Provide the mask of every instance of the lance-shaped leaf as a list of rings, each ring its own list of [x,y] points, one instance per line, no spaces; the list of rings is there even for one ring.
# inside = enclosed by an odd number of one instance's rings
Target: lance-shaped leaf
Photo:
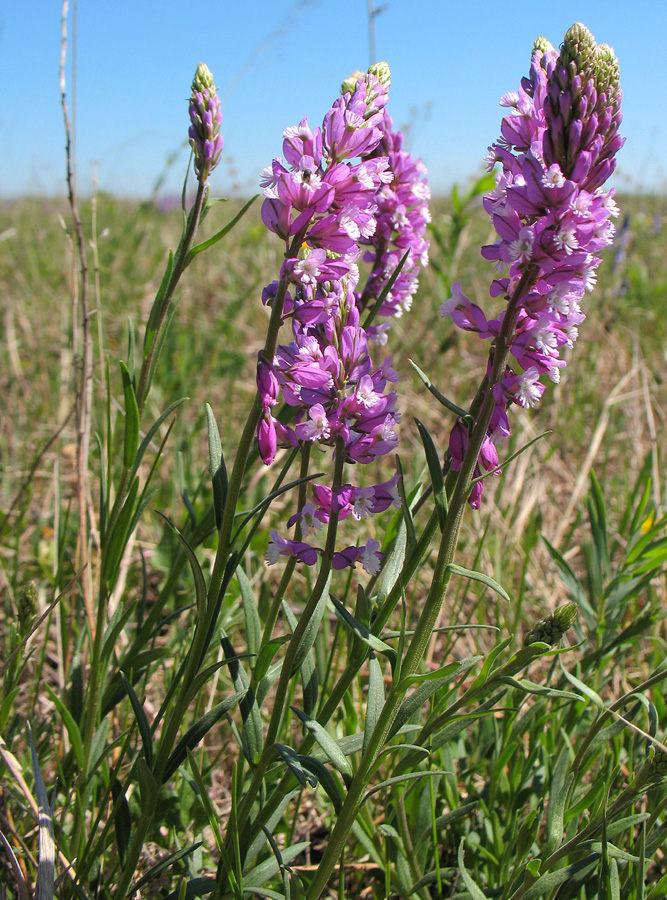
[[[143,707],[132,685],[121,670],[121,676],[125,690],[130,700],[137,722],[147,765],[152,768],[153,760],[153,751],[151,730]]]
[[[447,570],[460,576],[465,577],[483,584],[501,596],[504,600],[510,601],[510,597],[501,585],[490,576],[475,570],[470,570],[454,564],[448,564]]]
[[[292,706],[293,711],[304,724],[306,728],[312,735],[334,767],[339,770],[344,777],[351,779],[353,776],[353,771],[350,763],[336,741],[326,730],[320,723],[296,707]]]
[[[384,680],[381,667],[376,655],[371,651],[369,658],[369,680],[366,713],[364,728],[363,753],[366,753],[371,738],[385,702],[384,685]]]
[[[272,746],[284,761],[292,773],[303,787],[309,786],[314,787],[317,783],[317,778],[303,767],[298,755],[294,749],[282,743],[277,743]]]
[[[458,863],[461,876],[472,900],[488,900],[487,896],[475,882],[470,875],[467,870],[464,863],[464,852],[463,850],[464,840],[461,840],[458,851]]]
[[[118,849],[121,860],[125,862],[132,835],[132,825],[129,805],[121,784],[118,778],[114,778],[111,785],[115,811],[114,820],[114,827]]]
[[[333,595],[331,595],[331,600],[334,606],[336,614],[340,620],[369,647],[373,650],[386,656],[390,661],[392,667],[395,665],[397,656],[396,651],[383,641],[371,633],[365,626],[358,622],[340,601]]]
[[[195,583],[195,593],[198,613],[200,617],[204,615],[206,611],[206,606],[207,590],[203,572],[196,555],[194,551],[176,526],[171,521],[168,517],[157,511],[157,514],[161,516],[176,536],[189,562]]]
[[[213,492],[213,505],[216,527],[219,531],[221,525],[228,487],[228,478],[218,426],[213,411],[207,402],[206,409],[208,428],[209,468]]]
[[[38,825],[39,829],[38,852],[38,863],[36,900],[52,900],[54,888],[55,860],[56,848],[54,838],[52,812],[34,745],[31,730],[28,723],[28,735],[30,746],[35,790],[39,814]]]
[[[250,754],[249,762],[253,763],[261,755],[263,747],[263,730],[260,711],[254,691],[250,686],[250,682],[228,637],[223,633],[220,640],[224,655],[229,662],[229,672],[236,691],[243,694],[239,707],[242,719],[245,741]]]
[[[441,533],[444,529],[448,508],[441,461],[429,432],[420,420],[416,418],[415,419],[423,444],[432,485],[439,525]]]
[[[128,469],[132,466],[137,451],[139,434],[139,412],[133,379],[125,363],[120,361],[124,398],[125,415],[124,434],[124,465]]]
[[[215,706],[192,726],[178,743],[168,760],[162,782],[166,782],[186,758],[187,751],[195,748],[214,725],[235,705],[245,696],[245,691],[240,691]]]
[[[236,574],[240,589],[246,629],[247,649],[249,654],[256,656],[259,652],[261,641],[261,625],[259,617],[257,605],[251,584],[242,566],[238,566],[236,570]]]

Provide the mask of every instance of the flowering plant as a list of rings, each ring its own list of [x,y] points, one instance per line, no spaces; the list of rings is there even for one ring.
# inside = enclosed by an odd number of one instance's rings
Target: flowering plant
[[[604,188],[622,143],[618,61],[581,25],[574,25],[558,51],[542,38],[535,43],[528,76],[500,102],[506,112],[487,161],[498,177],[482,201],[498,240],[481,250],[494,267],[489,294],[503,308],[493,318],[463,278],[450,286],[440,311],[450,324],[488,342],[480,383],[465,408],[447,399],[420,373],[453,421],[445,449],[417,422],[426,457],[423,477],[395,455],[403,428],[394,322],[410,314],[433,235],[425,167],[408,152],[387,111],[391,76],[385,62],[350,76],[318,127],[305,120],[283,132],[282,155],[262,172],[261,222],[284,252],[279,269],[258,281],[257,309],[268,317],[263,345],[252,348],[253,398],[232,455],[212,405],[207,415],[210,489],[180,490],[188,513],[180,529],[163,516],[165,535],[152,558],[168,557],[159,591],[149,579],[146,541],[133,583],[132,536],[153,494],[152,483],[170,431],[155,440],[180,401],[173,402],[151,422],[149,398],[172,322],[180,279],[198,256],[223,240],[253,201],[210,238],[195,242],[212,204],[209,181],[223,150],[221,105],[210,70],[198,65],[189,101],[189,135],[196,185],[191,203],[183,191],[183,229],[149,312],[138,366],[132,324],[116,424],[109,373],[100,431],[99,508],[85,478],[91,355],[84,353],[77,383],[77,573],[60,598],[63,606],[81,578],[82,614],[74,603],[59,632],[63,693],[47,688],[63,721],[55,742],[51,721],[28,733],[35,800],[12,748],[0,742],[0,758],[28,802],[40,814],[35,839],[40,896],[114,899],[161,893],[171,900],[209,895],[217,900],[322,898],[340,865],[337,895],[361,895],[518,899],[621,894],[619,867],[627,863],[623,897],[641,900],[648,853],[659,852],[664,835],[662,787],[667,749],[655,735],[664,700],[651,693],[667,676],[662,662],[640,685],[633,666],[629,692],[603,701],[593,664],[633,644],[652,615],[643,595],[636,622],[624,619],[626,603],[663,572],[666,520],[649,507],[649,483],[641,482],[613,568],[601,491],[594,479],[589,506],[593,543],[588,593],[562,552],[547,546],[571,599],[532,618],[512,649],[511,634],[492,648],[463,657],[449,632],[496,627],[485,621],[439,626],[453,579],[511,601],[495,577],[457,563],[462,520],[483,504],[483,480],[513,460],[504,453],[514,407],[534,407],[561,372],[578,334],[603,250],[614,238],[615,192]],[[0,726],[13,738],[12,704],[28,680],[22,654],[30,638],[36,591],[24,590],[0,696]],[[40,766],[55,744],[57,783],[49,800]],[[644,712],[640,752],[620,730]],[[2,813],[2,836],[14,872],[21,872],[13,844],[3,837],[13,818]],[[615,747],[614,766],[594,755],[602,743]],[[581,642],[575,649],[557,646],[572,628]],[[85,309],[86,245],[79,230]],[[609,842],[624,830],[631,833],[622,849]],[[566,649],[576,654],[572,673],[562,661]],[[539,683],[523,676],[538,659]],[[636,811],[649,796],[652,812]]]

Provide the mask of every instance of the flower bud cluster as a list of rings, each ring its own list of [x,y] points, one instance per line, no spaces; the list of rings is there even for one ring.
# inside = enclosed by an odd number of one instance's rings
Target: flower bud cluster
[[[518,91],[505,94],[500,103],[511,111],[502,121],[500,140],[490,147],[488,164],[502,163],[495,190],[483,200],[499,239],[482,250],[482,255],[507,273],[492,282],[490,296],[504,295],[511,306],[510,352],[515,362],[491,388],[496,404],[476,473],[495,467],[491,447],[510,434],[506,411],[510,403],[532,408],[545,391],[543,376],[556,383],[566,362],[560,352],[572,347],[585,316],[580,305],[585,292],[594,288],[600,251],[612,242],[615,229],[609,218],[619,215],[612,190],[603,192],[602,185],[615,169],[615,155],[625,140],[617,133],[622,119],[617,59],[606,45],[598,46],[584,25],[576,24],[567,32],[559,54],[544,38],[535,43],[529,77],[524,79]],[[496,320],[488,320],[480,307],[468,300],[458,282],[453,285],[452,296],[441,307],[441,315],[450,315],[457,326],[496,343],[507,309]],[[459,469],[468,433],[458,425],[450,443],[453,469]],[[479,507],[482,486],[478,481],[469,500],[472,506]]]
[[[393,450],[399,442],[394,427],[400,420],[396,393],[390,386],[399,379],[388,358],[374,365],[370,353],[371,345],[385,343],[386,325],[366,330],[359,319],[364,308],[371,305],[405,251],[411,250],[403,281],[379,311],[388,316],[409,308],[408,298],[414,292],[419,265],[426,263],[428,246],[425,240],[427,188],[422,163],[417,163],[401,148],[401,136],[392,134],[391,121],[385,111],[390,78],[388,66],[381,62],[365,74],[355,73],[343,85],[343,92],[325,116],[321,128],[310,129],[306,118],[283,135],[283,160],[276,159],[263,173],[264,200],[261,215],[266,226],[285,241],[288,252],[278,281],[264,289],[263,302],[271,305],[285,288],[283,314],[291,323],[292,341],[279,346],[272,361],[260,357],[256,379],[263,411],[256,431],[260,453],[267,466],[273,461],[278,446],[316,445],[322,448],[343,445],[346,462],[365,464]],[[313,500],[288,521],[291,526],[298,522],[301,537],[318,532],[334,510],[338,518],[364,518],[399,503],[395,479],[388,483],[362,489],[347,484],[335,492],[323,485],[313,486]],[[294,556],[311,566],[321,551],[302,541],[286,541],[273,531],[266,559],[274,563],[279,555]],[[360,562],[368,572],[377,572],[380,560],[378,543],[370,540],[363,548],[349,547],[333,556],[334,569]],[[372,279],[363,291],[357,290],[362,247],[374,246]],[[281,424],[272,409],[281,400],[294,411],[290,424]]]
[[[578,616],[578,609],[575,603],[569,602],[558,607],[547,617],[539,622],[535,627],[525,635],[523,643],[525,647],[534,643],[542,642],[553,646],[560,642],[565,633],[573,626]]]
[[[224,143],[220,130],[222,122],[222,115],[220,102],[211,72],[204,63],[199,63],[192,85],[192,90],[189,106],[189,115],[192,124],[189,129],[189,137],[194,155],[194,165],[199,181],[204,183],[219,162]]]

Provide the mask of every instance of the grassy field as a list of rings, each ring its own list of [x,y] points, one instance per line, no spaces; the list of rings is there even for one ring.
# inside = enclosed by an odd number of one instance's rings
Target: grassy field
[[[497,478],[487,480],[482,507],[464,521],[457,562],[499,581],[510,599],[463,577],[452,584],[424,674],[452,664],[452,673],[409,718],[414,730],[383,757],[377,784],[399,772],[430,772],[429,777],[384,784],[364,805],[331,897],[614,898],[656,900],[667,895],[667,790],[659,775],[662,751],[646,743],[646,733],[663,742],[667,719],[664,681],[646,682],[665,660],[667,460],[667,202],[663,196],[624,196],[615,244],[606,253],[595,292],[587,296],[586,319],[560,385],[549,387],[538,410],[515,410],[509,455],[546,431]],[[146,747],[133,697],[138,697],[154,735],[171,676],[189,647],[195,597],[188,565],[173,566],[180,545],[158,510],[190,538],[208,578],[217,542],[212,528],[206,402],[217,417],[224,453],[231,460],[255,391],[255,365],[269,319],[260,292],[280,271],[281,243],[261,225],[258,201],[223,242],[199,257],[185,275],[146,409],[147,422],[182,397],[163,453],[157,452],[166,429],[154,434],[141,474],[159,457],[145,511],[124,550],[108,607],[114,630],[103,681],[102,722],[86,742],[85,707],[92,641],[83,604],[83,578],[95,582],[99,547],[101,464],[123,454],[121,359],[128,359],[128,333],[142,334],[169,250],[179,242],[181,213],[102,195],[81,207],[91,285],[93,370],[90,454],[88,568],[71,586],[80,558],[77,503],[75,380],[78,266],[66,203],[29,198],[0,204],[1,409],[0,450],[0,833],[0,897],[21,898],[34,888],[41,853],[33,803],[41,807],[40,777],[50,800],[56,855],[55,897],[115,897],[139,830],[145,788],[135,773]],[[407,493],[428,477],[415,416],[426,425],[441,453],[453,422],[409,367],[412,359],[447,398],[467,407],[485,366],[483,343],[437,315],[454,279],[485,309],[491,271],[478,252],[494,236],[476,199],[465,205],[444,197],[433,204],[432,260],[410,311],[392,328],[392,363],[400,373],[400,455]],[[191,897],[210,892],[222,846],[253,767],[242,768],[244,717],[230,707],[161,788],[157,812],[146,825],[131,884],[141,897]],[[296,782],[239,895],[298,896],[322,853],[335,812],[326,789]],[[493,662],[494,646],[517,651],[527,631],[569,599],[579,604],[579,620],[564,640],[569,652],[535,660],[523,686],[511,672],[446,727],[437,727],[440,712],[477,683],[479,668],[462,665],[473,656]],[[279,526],[294,504],[281,496],[251,535],[243,565],[263,622],[281,576],[263,562],[270,528]],[[329,607],[312,652],[322,698],[344,668],[355,639]],[[364,730],[370,663],[364,662],[327,726],[355,761],[352,739]],[[240,653],[251,651],[243,590],[235,581],[222,600],[219,623]],[[236,687],[227,666],[220,667],[193,700],[184,729],[211,713]],[[517,893],[517,877],[560,846],[566,848],[543,889]],[[242,502],[251,510],[270,492],[286,450],[271,469],[253,467]],[[416,623],[433,560],[426,560],[404,597],[408,629]],[[233,200],[213,208],[204,224],[204,237],[213,234],[242,204]],[[160,615],[140,658],[127,656],[155,604]],[[307,571],[294,580],[288,601],[296,613],[311,587]],[[341,572],[330,589],[354,606],[355,586]],[[299,726],[286,718],[280,732],[283,744],[293,744]],[[257,722],[265,729],[271,704],[269,691]],[[603,711],[633,691],[616,709],[625,719]],[[23,642],[40,614],[51,608],[27,642]],[[401,628],[401,603],[388,627]],[[291,702],[302,705],[301,688],[292,687]],[[654,769],[636,782],[646,758]],[[460,873],[459,847],[465,849],[465,878]],[[353,541],[354,522],[346,520],[343,531]],[[209,663],[223,659],[213,641]],[[136,692],[124,691],[121,669]]]

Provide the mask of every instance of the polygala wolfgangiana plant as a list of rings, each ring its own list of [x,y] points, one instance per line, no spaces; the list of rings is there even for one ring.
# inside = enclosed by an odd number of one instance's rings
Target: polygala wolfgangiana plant
[[[393,320],[409,314],[429,252],[429,190],[424,165],[409,154],[387,111],[391,76],[385,62],[349,76],[319,127],[303,121],[283,133],[282,155],[262,173],[262,222],[284,245],[284,261],[260,299],[270,312],[264,346],[257,351],[256,390],[229,471],[215,412],[207,407],[212,511],[180,532],[167,520],[177,544],[166,583],[148,614],[133,620],[133,605],[116,596],[123,553],[151,495],[148,489],[165,442],[146,478],[140,464],[178,400],[149,425],[146,408],[182,275],[199,254],[221,241],[247,208],[210,239],[195,243],[199,226],[212,207],[207,183],[223,152],[220,103],[210,70],[200,63],[192,85],[189,134],[197,189],[183,228],[147,321],[140,368],[135,372],[133,330],[127,364],[121,363],[124,408],[122,460],[109,451],[101,479],[96,613],[80,645],[89,673],[74,714],[59,700],[72,748],[57,763],[68,790],[49,806],[37,762],[34,773],[41,815],[50,822],[63,871],[56,889],[63,898],[154,896],[152,879],[172,875],[170,900],[206,895],[227,900],[254,896],[318,900],[340,864],[339,896],[344,896],[350,834],[385,874],[384,896],[448,897],[511,900],[574,896],[562,892],[589,876],[618,897],[619,866],[637,858],[610,845],[607,835],[643,822],[642,866],[635,897],[644,897],[644,860],[658,815],[633,817],[632,807],[664,774],[664,752],[652,721],[639,731],[648,748],[621,789],[609,774],[604,795],[584,803],[595,748],[616,725],[625,706],[667,677],[665,667],[610,705],[564,666],[559,642],[577,620],[576,603],[563,603],[532,626],[514,654],[508,636],[486,657],[442,661],[436,672],[423,665],[452,576],[468,578],[508,599],[494,578],[454,563],[466,506],[480,508],[484,477],[500,474],[502,446],[509,436],[512,406],[533,407],[559,375],[584,319],[582,300],[595,284],[600,251],[614,238],[614,190],[603,190],[622,144],[618,61],[579,23],[569,30],[559,51],[540,38],[518,91],[503,95],[501,136],[488,153],[489,170],[499,165],[495,188],[483,198],[498,240],[481,252],[496,267],[489,294],[502,308],[493,319],[455,281],[440,313],[489,343],[487,368],[467,409],[447,400],[420,374],[454,419],[444,454],[418,421],[429,477],[423,485],[398,465],[388,478],[386,458],[398,448],[398,373],[383,348],[391,346]],[[475,723],[491,722],[510,739],[526,695],[536,721],[553,700],[573,711],[562,713],[567,744],[540,771],[550,795],[533,803],[516,835],[515,852],[488,851],[496,874],[474,877],[464,862],[464,833],[457,831],[458,859],[441,864],[439,837],[490,802],[486,794],[457,807],[449,770],[433,768],[431,754],[453,761],[450,745]],[[214,846],[181,843],[151,866],[145,847],[158,836],[166,803],[202,808]],[[226,720],[237,744],[226,789],[230,810],[221,819],[209,792],[212,765],[203,750],[205,736]],[[195,581],[188,644],[174,658],[155,641],[175,612],[166,607],[187,564]],[[294,840],[299,799],[306,790],[311,804],[326,801],[327,838],[320,858],[307,866],[297,864],[309,843]],[[649,579],[660,569],[645,538],[628,563]],[[268,478],[281,463],[270,491],[248,510],[251,479]],[[212,532],[218,535],[210,571],[205,572],[196,549]],[[538,657],[549,675],[541,685],[518,676]],[[411,589],[436,545],[426,595]],[[159,671],[150,718],[140,694]],[[594,721],[583,718],[581,703],[591,701],[601,709]],[[263,565],[254,554],[267,516]],[[351,732],[341,734],[340,708],[350,710]],[[534,766],[541,750],[534,730],[528,752]],[[523,741],[518,737],[498,754],[506,761]],[[14,772],[14,757],[3,747],[3,760]]]

